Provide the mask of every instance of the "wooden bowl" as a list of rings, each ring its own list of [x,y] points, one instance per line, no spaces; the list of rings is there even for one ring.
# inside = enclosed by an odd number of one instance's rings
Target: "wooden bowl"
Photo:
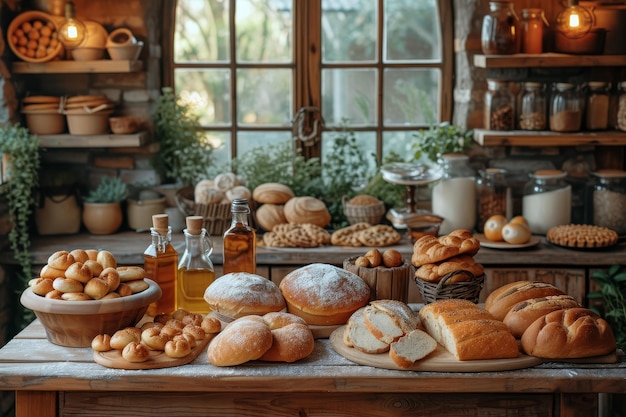
[[[16,16],[11,22],[7,30],[7,35],[9,46],[15,55],[22,60],[27,62],[36,63],[48,62],[62,55],[63,48],[62,43],[58,41],[54,33],[58,32],[57,24],[53,16],[40,11],[27,11]],[[28,42],[28,34],[23,32],[24,24],[32,24],[37,21],[50,28],[51,36],[39,35],[35,47],[29,47],[27,43],[23,45],[24,41],[19,39],[26,38]],[[46,45],[41,39],[47,38],[50,39],[50,43]],[[37,50],[42,51],[37,54]]]
[[[144,315],[149,305],[161,297],[161,290],[157,283],[149,279],[144,279],[149,283],[149,288],[141,292],[130,296],[105,300],[70,301],[50,299],[34,294],[29,287],[22,294],[20,300],[23,306],[32,310],[40,321],[44,328],[49,341],[57,345],[72,347],[89,347],[94,337],[99,334],[112,334],[116,331],[123,328],[136,325]]]

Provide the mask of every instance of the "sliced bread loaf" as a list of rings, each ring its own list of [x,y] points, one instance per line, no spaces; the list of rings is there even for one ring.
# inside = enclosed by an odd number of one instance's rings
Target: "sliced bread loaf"
[[[346,345],[366,353],[374,353],[372,354],[387,352],[389,349],[389,343],[384,342],[375,337],[368,327],[365,322],[364,311],[366,307],[362,307],[353,313],[345,326],[343,338]]]
[[[403,368],[410,368],[415,362],[424,358],[437,349],[438,343],[427,333],[418,329],[411,331],[390,345],[389,355],[394,363]]]

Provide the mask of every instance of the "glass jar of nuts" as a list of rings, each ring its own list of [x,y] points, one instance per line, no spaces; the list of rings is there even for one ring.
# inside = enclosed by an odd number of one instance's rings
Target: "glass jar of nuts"
[[[489,79],[487,81],[488,89],[485,96],[485,119],[484,121],[485,129],[499,131],[506,131],[513,130],[515,126],[515,122],[514,118],[515,112],[515,103],[513,95],[509,89],[508,81],[502,80],[497,80]]]
[[[523,89],[519,102],[520,106],[518,125],[521,130],[544,130],[547,126],[546,118],[547,110],[544,84],[539,82],[524,82]]]
[[[482,233],[485,223],[489,217],[498,214],[505,216],[507,218],[511,217],[512,208],[510,188],[508,187],[506,179],[506,172],[504,169],[492,168],[488,168],[479,172],[480,176],[476,179],[476,196],[477,204],[476,209],[477,217],[475,226],[477,231]]]
[[[620,235],[626,234],[626,171],[620,170],[600,170],[592,174],[593,188],[592,196],[593,224],[615,230]]]

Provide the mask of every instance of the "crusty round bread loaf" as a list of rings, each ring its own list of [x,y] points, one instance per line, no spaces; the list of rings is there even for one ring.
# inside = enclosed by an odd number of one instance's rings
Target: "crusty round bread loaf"
[[[534,298],[559,295],[565,294],[563,291],[548,283],[533,281],[517,281],[506,285],[495,290],[488,295],[485,301],[485,309],[491,313],[497,320],[504,320],[505,316],[514,305],[522,301]]]
[[[286,306],[285,301],[278,286],[271,281],[259,275],[242,272],[225,274],[216,280],[205,290],[204,298],[212,311],[228,319],[234,319],[249,315],[263,315],[270,312],[284,310]]]
[[[570,308],[583,307],[571,296],[565,294],[561,295],[534,298],[519,302],[512,307],[506,315],[503,321],[507,326],[511,332],[516,338],[520,338],[524,332],[534,321],[550,312]]]
[[[272,332],[268,326],[260,316],[245,316],[237,319],[226,326],[211,342],[207,350],[208,360],[215,366],[232,366],[241,364],[249,361],[258,359],[272,346],[273,340]]]
[[[344,324],[353,313],[369,301],[370,290],[367,284],[356,274],[329,264],[315,263],[297,269],[291,272],[284,277],[279,286],[287,304],[288,312],[302,317],[308,324],[319,325],[333,325]]]
[[[310,223],[323,228],[330,224],[331,216],[324,202],[316,198],[308,196],[301,197],[295,197],[286,202],[284,208],[284,213],[285,217],[289,223],[295,223],[299,224]]]
[[[589,357],[605,355],[614,352],[616,348],[616,342],[612,330],[606,321],[590,310],[585,308],[572,308],[552,312],[533,322],[523,334],[521,340],[522,349],[526,354],[538,357],[552,359],[568,359]]]
[[[256,213],[255,214],[258,225],[262,227],[265,231],[272,231],[274,227],[278,224],[284,224],[288,223],[288,222],[284,214],[284,205],[266,203],[262,205],[256,209]]]
[[[292,323],[281,327],[271,330],[273,341],[271,346],[259,359],[264,361],[281,362],[294,362],[304,358],[311,354],[314,348],[315,343],[313,334],[308,325],[301,323]]]
[[[258,186],[252,191],[252,199],[258,203],[263,204],[284,204],[292,198],[294,197],[294,192],[289,186],[279,183],[272,182],[270,183],[265,183]]]

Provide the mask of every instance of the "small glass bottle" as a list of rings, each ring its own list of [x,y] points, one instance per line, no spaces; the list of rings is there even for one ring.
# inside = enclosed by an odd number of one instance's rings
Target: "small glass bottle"
[[[533,234],[538,234],[545,235],[551,227],[571,223],[571,204],[572,198],[571,187],[565,180],[566,172],[558,170],[540,170],[535,172],[530,180],[525,184],[522,205],[522,214],[527,221]]]
[[[539,54],[543,52],[543,44],[544,28],[548,25],[542,9],[538,8],[530,8],[528,9],[523,9],[521,15],[521,52],[529,54]]]
[[[486,130],[503,131],[513,130],[515,125],[514,121],[515,115],[514,98],[508,86],[508,81],[487,79],[488,89],[485,95],[485,118],[484,122]]]
[[[254,229],[249,225],[248,218],[250,211],[247,199],[242,198],[238,199],[234,199],[231,206],[232,220],[230,228],[224,233],[223,244],[223,270],[224,274],[235,272],[241,272],[256,273],[256,234]]]
[[[557,132],[573,132],[580,131],[582,123],[582,105],[579,94],[575,84],[569,83],[556,83],[554,89],[550,109],[550,130]]]
[[[489,11],[483,18],[481,30],[481,43],[483,54],[513,54],[518,52],[518,28],[519,20],[513,8],[513,2],[507,1],[489,1]]]
[[[150,230],[152,242],[144,252],[144,268],[146,273],[146,277],[151,279],[157,283],[160,287],[162,292],[160,299],[151,304],[147,310],[147,314],[154,317],[158,314],[168,314],[175,310],[176,299],[175,295],[176,287],[178,259],[178,254],[171,242],[172,229],[169,225],[168,214],[157,214],[152,216],[153,226]]]
[[[178,265],[178,275],[176,291],[176,309],[181,308],[196,313],[204,314],[210,312],[210,308],[204,299],[204,293],[207,287],[213,283],[215,279],[214,267],[210,257],[213,247],[210,237],[206,229],[202,227],[205,219],[201,216],[187,216],[186,221],[186,227],[183,231],[185,238],[186,246]]]
[[[522,130],[545,130],[547,126],[546,120],[547,108],[544,85],[539,82],[525,82],[523,85],[523,89],[520,100],[519,123],[519,128]]]
[[[586,95],[585,107],[586,111],[585,124],[586,129],[591,130],[605,130],[608,128],[609,108],[609,96],[608,85],[606,82],[598,81],[588,82],[588,89]]]
[[[492,216],[498,214],[502,215],[508,218],[512,218],[512,210],[511,193],[506,180],[506,170],[497,168],[488,168],[480,172],[480,176],[476,181],[476,211],[477,215],[476,224],[476,231],[482,232],[486,221]]]
[[[447,234],[456,229],[464,229],[473,230],[475,222],[475,172],[469,165],[469,156],[462,154],[444,154],[441,159],[443,170],[442,178],[432,189],[432,209],[433,213],[444,218],[439,230],[439,234]]]
[[[614,230],[620,235],[626,235],[626,171],[620,170],[599,170],[593,174],[594,180],[592,198],[593,224],[599,226],[606,227]]]
[[[622,131],[626,131],[626,81],[623,81],[618,84],[618,91],[616,123],[616,128]]]

